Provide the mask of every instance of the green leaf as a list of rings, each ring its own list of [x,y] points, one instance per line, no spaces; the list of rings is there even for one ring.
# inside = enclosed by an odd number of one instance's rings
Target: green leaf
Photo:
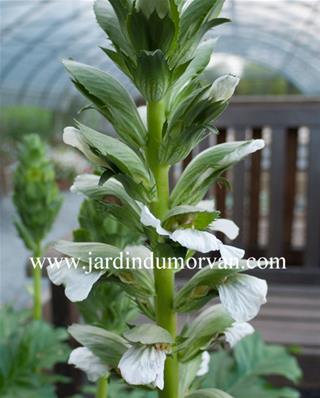
[[[102,204],[111,215],[115,217],[121,224],[125,225],[131,229],[135,229],[138,233],[142,233],[143,231],[140,220],[140,216],[141,210],[137,203],[127,193],[121,183],[113,178],[109,179],[104,185],[100,186],[98,185],[99,177],[95,175],[81,175],[77,177],[72,188],[72,192],[80,193],[91,199],[95,200]]]
[[[131,97],[119,82],[110,75],[90,66],[73,61],[65,60],[63,62],[66,68],[73,78],[76,86],[99,110],[109,121],[113,126],[119,135],[128,145],[136,150],[144,147],[147,133],[136,107]]]
[[[216,339],[223,333],[225,329],[231,326],[234,321],[221,305],[215,305],[205,310],[198,316],[194,320],[186,331],[182,336],[183,341],[178,346],[178,350],[179,360],[183,362],[189,361],[196,356],[202,351],[207,349],[212,343]]]
[[[221,174],[233,165],[241,160],[246,156],[260,149],[264,146],[263,140],[247,140],[249,141],[231,142],[217,145],[204,151],[194,158],[184,171],[173,190],[170,200],[173,207],[181,204],[196,204],[203,198],[211,185],[218,179]]]
[[[138,56],[136,69],[133,74],[135,83],[137,87],[147,101],[158,101],[162,99],[167,92],[170,82],[170,71],[165,58],[161,50],[157,50],[152,52],[146,51],[141,51]]]
[[[167,100],[168,104],[168,109],[172,108],[176,98],[184,86],[190,82],[200,74],[201,74],[209,63],[211,58],[212,53],[216,40],[212,39],[208,40],[201,44],[195,52],[193,60],[189,64],[185,71],[181,76],[175,83],[170,90],[169,99]]]
[[[128,347],[126,340],[114,333],[108,331],[104,329],[93,326],[74,324],[68,328],[69,333],[80,343],[91,351],[105,363],[110,366],[116,367],[125,351],[127,351]]]
[[[208,17],[215,16],[219,14],[223,6],[224,0],[193,0],[189,5],[184,11],[181,16],[181,28],[180,35],[184,40],[191,37],[198,32],[201,26]]]
[[[225,392],[221,390],[215,389],[213,389],[209,388],[211,389],[206,389],[198,390],[192,393],[187,395],[186,398],[233,398],[232,396]]]
[[[151,186],[150,175],[142,160],[139,157],[130,147],[118,140],[107,135],[98,132],[90,128],[78,123],[79,128],[82,136],[95,154],[104,159],[110,164],[111,169],[115,169],[115,174],[118,170],[123,173],[132,177],[137,183],[141,182],[147,186]]]
[[[157,325],[153,324],[142,324],[131,329],[125,332],[124,332],[123,336],[128,340],[133,343],[139,343],[145,345],[162,344],[160,343],[172,344],[174,341],[172,337],[168,331]]]
[[[80,258],[82,262],[87,263],[92,260],[99,257],[102,258],[118,258],[121,252],[119,248],[103,243],[91,242],[73,242],[62,240],[55,242],[54,248],[61,253],[68,256],[76,258]]]
[[[129,56],[134,57],[134,53],[119,24],[119,20],[117,15],[114,9],[109,0],[96,0],[94,4],[94,10],[96,17],[97,21],[100,26],[106,33],[116,49],[118,49],[125,53]],[[118,14],[122,14],[121,10],[118,10]],[[115,4],[117,3],[111,2]]]
[[[256,376],[281,375],[294,382],[296,382],[301,378],[302,374],[295,358],[289,355],[284,347],[276,345],[264,345],[260,335],[256,333],[250,339],[246,338],[242,339],[241,344],[236,345],[234,349],[234,354],[237,365],[241,373],[251,374]]]
[[[162,222],[162,226],[169,231],[173,231],[180,228],[194,228],[198,230],[204,230],[212,222],[219,217],[219,212],[215,211],[211,212],[206,210],[202,210],[195,206],[189,206],[178,206],[171,209],[168,212],[165,216]]]

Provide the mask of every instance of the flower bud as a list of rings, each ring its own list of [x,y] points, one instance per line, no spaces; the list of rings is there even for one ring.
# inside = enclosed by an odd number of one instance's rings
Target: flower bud
[[[224,75],[215,80],[210,89],[209,93],[210,97],[214,98],[215,101],[226,101],[230,99],[239,83],[240,79],[234,75],[228,74],[229,75]]]

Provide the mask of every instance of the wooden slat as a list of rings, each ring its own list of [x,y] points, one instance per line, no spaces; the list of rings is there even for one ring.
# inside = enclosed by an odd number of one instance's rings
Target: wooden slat
[[[193,157],[193,155],[191,151],[190,153],[182,162],[182,170],[184,170],[191,161]]]
[[[272,134],[271,155],[270,182],[270,187],[269,185],[270,192],[269,223],[268,256],[272,257],[275,256],[283,257],[283,235],[284,227],[283,223],[284,217],[284,189],[285,167],[286,139],[286,135],[282,128],[273,128]]]
[[[298,135],[298,128],[297,127],[293,128],[288,128],[287,133],[286,157],[285,178],[283,182],[285,186],[285,196],[284,219],[284,246],[287,250],[291,248],[291,241],[293,225],[295,201],[296,187],[297,159]]]
[[[320,102],[318,98],[313,99],[289,98],[278,97],[278,99],[274,98],[269,100],[264,97],[259,98],[255,97],[248,98],[234,97],[227,109],[219,118],[216,123],[216,126],[249,125],[253,126],[258,125],[269,125],[271,124],[280,126],[286,124],[286,126],[301,126],[305,125],[310,126],[314,125],[319,127]]]
[[[251,158],[250,177],[250,200],[249,198],[250,210],[248,215],[249,219],[248,244],[250,248],[254,247],[255,248],[258,244],[259,225],[260,215],[260,201],[261,167],[261,159],[262,155],[261,151],[258,151],[253,154]],[[262,139],[262,127],[256,127],[252,129],[252,139]]]
[[[320,140],[320,127],[310,130],[309,151],[308,170],[307,204],[307,221],[306,242],[305,265],[309,268],[315,268],[319,269],[320,263],[320,160],[319,156]]]
[[[233,193],[233,219],[240,229],[240,233],[235,242],[238,245],[244,245],[244,236],[246,235],[244,230],[245,204],[246,187],[245,186],[245,159],[239,163],[233,168],[233,183],[232,187]],[[236,130],[236,140],[245,140],[246,136],[245,128],[239,126]]]
[[[221,217],[226,217],[226,188],[225,186],[220,184],[220,185],[216,184],[214,188],[215,192],[214,193],[216,204],[216,209],[220,211],[221,215]],[[225,128],[221,128],[218,135],[217,136],[217,144],[221,143],[226,142],[227,132]]]

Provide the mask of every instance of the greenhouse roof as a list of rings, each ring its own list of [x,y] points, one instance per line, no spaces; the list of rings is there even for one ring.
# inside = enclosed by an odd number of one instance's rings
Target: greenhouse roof
[[[122,81],[135,96],[136,94],[131,84],[106,57],[98,45],[107,45],[105,36],[96,23],[92,9],[92,0],[5,0],[1,0],[1,87],[2,98],[5,104],[31,104],[60,109],[67,109],[77,94],[70,83],[69,79],[62,66],[60,60],[69,57],[101,68],[121,77]],[[214,34],[220,37],[216,51],[217,53],[237,55],[256,63],[265,65],[280,72],[302,92],[307,95],[320,95],[320,0],[226,0],[222,15],[232,18],[233,23],[215,29]]]

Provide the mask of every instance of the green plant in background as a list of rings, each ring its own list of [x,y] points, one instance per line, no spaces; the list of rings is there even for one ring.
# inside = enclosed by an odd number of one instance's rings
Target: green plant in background
[[[30,314],[26,311],[14,311],[8,308],[2,308],[0,311],[0,397],[5,398],[57,398],[54,389],[54,383],[66,381],[62,378],[51,374],[51,369],[55,363],[65,361],[68,356],[70,350],[64,342],[68,337],[66,331],[61,329],[54,329],[46,323],[40,320],[30,320]]]
[[[1,108],[1,127],[3,131],[2,143],[6,142],[15,147],[20,142],[24,136],[37,132],[41,137],[42,139],[47,140],[53,135],[53,115],[52,111],[46,109],[28,106],[19,106],[15,107]]]
[[[281,376],[295,383],[301,379],[302,373],[296,360],[283,346],[265,344],[258,333],[246,337],[236,344],[232,352],[222,351],[217,352],[212,355],[210,363],[210,369],[206,377],[201,383],[203,387],[213,387],[221,389],[227,392],[236,398],[299,398],[299,392],[292,388],[274,388],[270,382],[266,380],[266,376]]]
[[[55,181],[55,176],[53,167],[47,156],[45,147],[38,135],[33,134],[25,136],[19,148],[19,152],[18,165],[14,177],[14,186],[13,201],[17,210],[18,218],[15,223],[18,233],[25,245],[32,253],[35,258],[42,256],[42,242],[46,235],[50,230],[63,201]],[[41,319],[41,267],[34,267],[33,272],[34,288],[33,292],[34,296],[34,319]]]
[[[230,393],[213,387],[197,390],[194,381],[208,371],[209,356],[206,350],[226,342],[231,346],[254,330],[248,322],[255,317],[266,300],[267,286],[265,281],[243,273],[248,267],[253,268],[256,264],[242,259],[245,253],[242,249],[224,243],[213,234],[217,231],[222,232],[230,239],[236,238],[240,229],[231,221],[220,218],[217,210],[204,204],[202,200],[213,184],[218,182],[225,171],[250,154],[264,147],[263,139],[224,143],[210,148],[197,155],[184,171],[173,189],[169,190],[169,173],[171,166],[181,161],[209,134],[218,134],[213,123],[226,107],[239,81],[237,77],[230,75],[221,76],[213,82],[203,81],[201,75],[210,61],[215,42],[202,40],[207,31],[228,20],[218,17],[223,5],[223,0],[137,0],[97,0],[94,7],[98,22],[112,43],[112,48],[105,48],[104,52],[133,82],[146,101],[146,108],[138,109],[130,96],[120,83],[111,76],[93,67],[68,60],[64,64],[76,87],[113,126],[118,138],[100,133],[80,123],[64,130],[64,142],[77,148],[96,166],[103,170],[102,175],[84,175],[77,177],[71,189],[99,202],[110,216],[129,229],[134,236],[139,236],[139,245],[96,242],[96,232],[83,232],[84,242],[57,241],[55,248],[63,254],[81,260],[78,269],[70,268],[66,261],[58,268],[48,266],[48,274],[53,283],[65,285],[65,292],[70,301],[81,302],[108,280],[118,284],[136,305],[148,321],[120,332],[92,325],[72,325],[68,331],[83,347],[71,359],[75,365],[86,370],[91,379],[105,378],[110,374],[132,386],[144,386],[148,390],[156,389],[160,398],[230,398]],[[174,278],[196,252],[207,253],[220,252],[220,259],[202,268],[178,290]],[[177,326],[177,314],[199,310],[199,314],[179,332]],[[89,215],[91,224],[99,235],[104,221],[98,223],[95,215]],[[97,392],[97,398],[106,397],[105,384]],[[210,300],[218,296],[222,304],[212,305]]]

